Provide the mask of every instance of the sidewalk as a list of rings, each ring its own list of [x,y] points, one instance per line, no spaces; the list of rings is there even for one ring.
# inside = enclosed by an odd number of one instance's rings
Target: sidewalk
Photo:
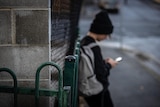
[[[136,55],[134,55],[132,51],[119,49],[120,48],[111,47],[107,47],[105,43],[101,43],[101,47],[103,52],[103,56],[106,57],[110,57],[115,58],[119,56],[123,57],[123,61],[119,63],[117,67],[116,67],[111,70],[110,81],[110,89],[112,98],[115,105],[115,107],[160,107],[160,101],[159,103],[160,95],[160,76],[159,76],[150,68],[146,66],[145,65],[143,60],[139,60]]]
[[[140,51],[139,51],[132,47],[123,45],[124,46],[120,46],[120,43],[115,43],[109,42],[109,43],[105,41],[98,43],[103,47],[115,49],[118,49],[124,52],[130,56],[130,57],[135,58],[133,59],[139,61],[137,62],[144,66],[152,72],[152,76],[154,73],[154,75],[160,82],[160,62],[156,57],[152,57],[154,56],[147,53]]]

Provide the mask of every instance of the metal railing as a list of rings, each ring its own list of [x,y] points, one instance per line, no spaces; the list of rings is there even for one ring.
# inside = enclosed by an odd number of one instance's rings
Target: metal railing
[[[56,96],[58,99],[58,106],[61,107],[67,107],[65,103],[66,103],[67,97],[70,94],[68,94],[70,89],[69,88],[65,89],[63,87],[63,78],[62,71],[58,65],[53,62],[45,62],[47,63],[43,63],[40,67],[39,66],[36,72],[35,88],[30,88],[18,87],[17,80],[16,76],[13,71],[7,68],[0,68],[0,72],[8,72],[12,77],[14,81],[14,86],[0,86],[0,92],[9,93],[14,93],[14,107],[17,107],[17,94],[30,95],[34,95],[35,97],[35,103],[36,107],[39,107],[39,97],[42,96]],[[59,86],[58,90],[46,89],[41,89],[39,86],[40,72],[43,67],[48,66],[50,66],[48,65],[53,66],[59,71],[59,78],[58,83],[59,81]]]
[[[35,79],[35,88],[18,87],[17,81],[17,77],[16,76],[12,70],[7,68],[0,68],[0,72],[7,72],[12,76],[14,84],[13,86],[0,86],[0,93],[13,93],[14,95],[14,107],[17,107],[17,98],[18,94],[29,95],[34,95],[35,97],[35,103],[36,107],[39,107],[39,97],[42,96],[54,96],[58,98],[58,107],[77,107],[78,105],[78,72],[79,54],[79,48],[80,46],[79,41],[77,41],[75,46],[74,55],[72,55],[66,56],[65,61],[65,63],[64,72],[56,63],[52,62],[46,62],[40,65],[37,69]],[[39,87],[40,73],[42,69],[43,68],[47,66],[52,66],[56,68],[58,70],[59,74],[59,80],[58,78],[59,85],[58,90],[48,89],[42,89]]]

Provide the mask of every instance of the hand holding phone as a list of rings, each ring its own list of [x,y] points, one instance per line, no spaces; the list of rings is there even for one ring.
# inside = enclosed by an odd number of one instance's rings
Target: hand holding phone
[[[114,60],[118,62],[122,61],[123,58],[122,57],[118,57]]]

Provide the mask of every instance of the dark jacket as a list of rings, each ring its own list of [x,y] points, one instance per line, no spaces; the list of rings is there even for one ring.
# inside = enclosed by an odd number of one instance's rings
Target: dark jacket
[[[111,68],[111,65],[109,63],[105,64],[105,63],[102,56],[101,50],[99,46],[95,46],[97,47],[93,47],[92,50],[94,54],[95,60],[95,69],[94,71],[96,75],[98,81],[99,80],[103,85],[103,86],[107,88],[109,84],[108,80],[109,72]],[[88,36],[84,37],[81,41],[81,46],[84,46],[97,41],[94,40],[94,39]]]

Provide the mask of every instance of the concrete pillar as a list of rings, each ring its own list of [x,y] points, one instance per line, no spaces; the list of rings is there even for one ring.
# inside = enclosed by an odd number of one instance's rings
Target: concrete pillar
[[[34,85],[36,70],[41,63],[48,61],[50,61],[51,54],[50,37],[51,36],[50,32],[50,19],[51,13],[50,4],[50,0],[0,0],[0,68],[5,67],[9,68],[13,70],[17,76],[18,80],[18,86],[21,87],[34,87]],[[20,95],[18,100],[18,106],[21,107],[35,107],[34,102],[34,96],[28,96]],[[0,106],[5,107],[13,107],[13,95],[11,94],[0,94]],[[49,72],[45,71],[41,73],[41,87],[45,87],[46,88],[50,87],[49,85],[50,79]],[[5,84],[13,84],[10,76],[4,73],[3,73],[1,74],[0,75],[0,83]],[[41,107],[49,107],[49,98],[41,98]]]

